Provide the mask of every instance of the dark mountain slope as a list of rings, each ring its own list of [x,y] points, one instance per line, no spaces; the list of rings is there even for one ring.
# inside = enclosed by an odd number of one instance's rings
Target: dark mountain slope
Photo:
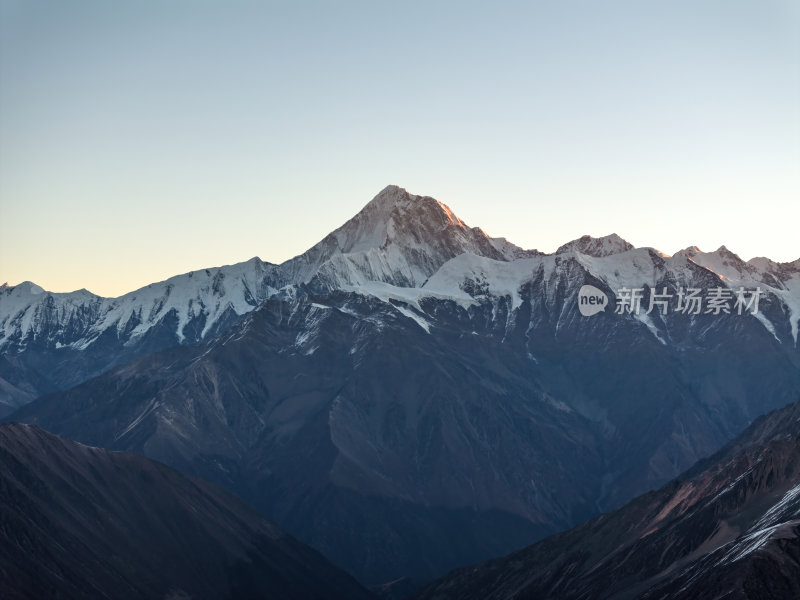
[[[634,500],[624,507],[506,557],[455,571],[417,596],[420,600],[470,599],[577,598],[728,599],[791,599],[800,597],[800,402],[762,417],[725,448],[687,473],[685,477]]]
[[[296,541],[224,491],[201,481],[184,477],[172,469],[138,456],[84,446],[55,436],[33,426],[14,424],[0,426],[0,594],[5,599],[79,598],[152,599],[294,598],[298,600],[371,597],[351,578],[331,565],[321,555]]]

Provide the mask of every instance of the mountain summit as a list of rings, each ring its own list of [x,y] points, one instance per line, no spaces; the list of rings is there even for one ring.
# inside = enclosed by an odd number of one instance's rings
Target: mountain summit
[[[504,240],[491,238],[479,228],[470,228],[445,205],[431,197],[414,195],[394,184],[385,188],[362,209],[359,213],[306,252],[281,266],[286,282],[309,284],[312,289],[329,289],[361,285],[367,282],[380,282],[402,287],[419,287],[447,261],[466,252],[495,260],[505,261],[524,255],[524,250]]]
[[[557,249],[556,254],[562,254],[571,251],[576,251],[580,253],[596,257],[603,257],[621,253],[633,249],[633,245],[628,242],[615,233],[598,238],[587,235],[567,243]]]

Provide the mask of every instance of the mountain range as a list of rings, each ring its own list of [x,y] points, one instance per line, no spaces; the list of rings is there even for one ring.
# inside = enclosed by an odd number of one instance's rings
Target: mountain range
[[[84,290],[63,294],[48,293],[32,282],[0,287],[0,346],[5,360],[0,365],[0,405],[12,409],[46,392],[65,389],[132,357],[178,344],[195,342],[212,337],[268,298],[296,293],[300,290],[326,291],[376,282],[402,287],[419,286],[448,260],[465,252],[502,260],[527,254],[504,240],[491,239],[480,230],[467,228],[449,209],[434,199],[412,196],[395,186],[388,186],[356,216],[302,255],[277,266],[256,258],[235,265],[186,273],[115,298],[102,298]]]
[[[223,486],[370,586],[399,578],[432,579],[451,569],[511,551],[612,509],[675,478],[699,459],[712,455],[759,416],[795,399],[800,388],[800,262],[744,261],[724,247],[707,254],[693,247],[669,257],[652,248],[635,248],[618,236],[580,237],[550,254],[524,249],[469,227],[440,202],[389,185],[358,214],[305,253],[278,266],[253,259],[242,264],[184,274],[115,299],[103,299],[84,291],[53,295],[30,283],[0,289],[0,396],[12,418],[90,445],[138,453]],[[727,291],[732,297],[726,313],[679,311],[675,302],[688,289]],[[579,296],[585,285],[604,293],[609,307],[588,318],[579,312]],[[762,291],[757,310],[737,314],[733,299],[738,288]],[[641,289],[643,311],[614,311],[625,289]],[[651,300],[669,296],[672,305],[646,312]]]
[[[762,314],[764,325],[781,341],[797,344],[800,309],[800,260],[781,264],[762,257],[745,262],[724,247],[707,254],[692,246],[669,258],[653,248],[636,249],[615,234],[600,238],[584,236],[560,247],[553,256],[520,248],[502,238],[491,238],[480,229],[467,227],[448,207],[432,198],[415,196],[396,186],[387,186],[353,218],[303,254],[277,266],[254,258],[239,264],[190,272],[150,285],[117,298],[102,298],[84,289],[69,293],[48,293],[32,282],[0,287],[0,411],[9,411],[44,393],[66,389],[133,357],[172,346],[211,338],[269,298],[308,292],[325,293],[334,290],[353,290],[383,298],[415,289],[410,298],[450,296],[469,302],[480,299],[462,288],[476,275],[497,288],[486,291],[515,297],[520,285],[533,278],[537,268],[551,276],[554,259],[619,257],[596,264],[586,260],[579,261],[582,268],[608,284],[652,285],[660,257],[677,282],[685,279],[686,269],[696,265],[712,272],[729,284],[762,285],[783,314]],[[447,263],[466,254],[479,260],[458,259],[433,282],[427,281]],[[490,272],[500,268],[501,281]]]

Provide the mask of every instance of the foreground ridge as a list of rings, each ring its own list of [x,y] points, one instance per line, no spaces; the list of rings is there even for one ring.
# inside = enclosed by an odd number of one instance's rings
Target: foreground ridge
[[[800,402],[762,417],[714,456],[701,462],[683,476],[657,491],[640,496],[624,507],[506,557],[453,572],[415,597],[419,600],[541,598],[636,598],[643,599],[751,598],[792,599],[800,596]]]
[[[166,598],[278,597],[299,600],[330,598],[370,598],[369,593],[311,549],[304,546],[222,490],[199,480],[190,480],[161,464],[133,455],[84,446],[25,424],[0,425],[0,510],[4,518],[0,536],[0,583],[4,598]]]

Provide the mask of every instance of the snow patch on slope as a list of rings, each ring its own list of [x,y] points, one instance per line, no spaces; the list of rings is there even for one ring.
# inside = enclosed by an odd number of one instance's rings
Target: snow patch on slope
[[[517,308],[523,303],[519,291],[521,286],[532,278],[536,266],[540,263],[540,259],[520,259],[509,262],[498,261],[472,254],[466,253],[447,261],[421,288],[427,292],[446,297],[461,297],[465,294],[471,298],[491,295],[496,297],[507,296],[512,299],[512,310]],[[474,291],[470,294],[466,292],[465,285],[470,285]]]
[[[423,318],[412,310],[406,307],[398,305],[394,305],[394,308],[400,313],[416,322],[420,327],[430,334],[430,323]]]

